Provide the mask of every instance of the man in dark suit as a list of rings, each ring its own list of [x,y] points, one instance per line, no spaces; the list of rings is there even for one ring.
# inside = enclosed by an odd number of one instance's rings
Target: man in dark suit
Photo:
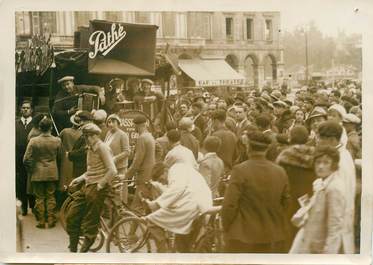
[[[194,102],[191,107],[193,116],[193,121],[195,125],[196,126],[200,129],[202,133],[204,133],[206,128],[207,123],[203,115],[202,116],[203,107],[204,107],[202,103],[200,102]]]
[[[31,195],[27,195],[27,173],[23,163],[23,157],[26,150],[27,144],[27,137],[29,133],[32,128],[32,105],[30,101],[23,101],[20,111],[21,115],[20,119],[16,120],[16,196],[22,203],[22,215],[27,215],[28,207],[33,208],[35,203],[35,198]]]
[[[285,209],[290,198],[288,178],[284,169],[270,161],[266,160],[265,153],[271,141],[269,137],[258,131],[249,133],[249,159],[233,168],[229,185],[226,191],[222,211],[222,218],[226,244],[226,252],[237,253],[281,253],[285,251],[286,226],[285,213]]]

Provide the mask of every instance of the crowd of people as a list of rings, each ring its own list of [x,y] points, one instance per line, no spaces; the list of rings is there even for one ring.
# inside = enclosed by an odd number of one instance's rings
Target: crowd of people
[[[192,90],[178,97],[172,111],[173,118],[166,121],[164,134],[156,135],[149,131],[146,116],[138,115],[133,119],[138,135],[133,155],[129,143],[129,137],[122,127],[122,117],[113,109],[101,109],[90,112],[77,110],[75,106],[63,104],[58,111],[65,124],[69,123],[58,136],[52,136],[53,122],[47,114],[32,115],[32,103],[24,100],[20,109],[21,117],[16,123],[17,198],[22,201],[22,213],[26,215],[29,208],[33,209],[39,228],[54,227],[56,223],[56,211],[68,185],[81,184],[67,215],[67,230],[70,239],[69,246],[70,251],[77,252],[79,236],[85,236],[80,252],[87,252],[94,241],[98,231],[99,218],[105,206],[105,198],[114,179],[122,181],[123,185],[118,200],[131,201],[131,207],[150,210],[144,212],[144,219],[155,227],[175,233],[176,248],[181,252],[188,252],[191,243],[189,239],[196,219],[213,206],[213,199],[223,197],[221,215],[225,246],[224,253],[357,253],[359,248],[360,224],[362,106],[360,84],[355,82],[340,82],[333,88],[324,85],[306,86],[296,91],[290,91],[266,87],[261,90],[252,90],[225,97],[207,93],[196,93]],[[135,194],[130,197],[126,184],[128,179],[133,179],[136,186]],[[75,86],[70,77],[61,80],[63,88],[73,90]],[[149,181],[158,192],[156,197],[149,190]],[[165,239],[157,235],[160,250]],[[103,99],[106,94],[101,90],[95,89]]]

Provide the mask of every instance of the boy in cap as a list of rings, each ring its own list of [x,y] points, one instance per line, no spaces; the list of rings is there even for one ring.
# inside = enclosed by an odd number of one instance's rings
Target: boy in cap
[[[86,158],[87,152],[86,143],[85,139],[83,135],[80,135],[80,136],[75,142],[71,150],[67,152],[68,159],[73,163],[72,179],[76,178],[83,174],[86,170],[87,166],[86,163]],[[87,111],[78,111],[74,116],[79,120],[79,124],[80,128],[86,124],[91,123],[93,119],[92,114]]]
[[[84,236],[84,240],[79,252],[87,252],[94,242],[98,232],[99,220],[108,191],[108,187],[116,175],[117,171],[114,163],[114,159],[110,147],[103,143],[100,137],[101,130],[98,126],[92,123],[88,123],[82,127],[82,131],[88,145],[87,158],[87,171],[82,175],[71,182],[70,187],[81,182],[85,181],[85,184],[74,197],[66,217],[66,229],[70,238],[70,243],[69,248],[71,252],[76,252],[80,234]]]

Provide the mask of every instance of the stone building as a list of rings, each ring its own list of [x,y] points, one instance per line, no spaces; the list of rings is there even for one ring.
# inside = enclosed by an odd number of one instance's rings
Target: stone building
[[[171,52],[177,55],[179,59],[191,59],[195,58],[206,59],[223,59],[239,73],[245,76],[247,85],[254,85],[261,88],[266,81],[275,83],[281,81],[283,77],[283,47],[281,41],[280,12],[141,12],[118,11],[110,12],[100,11],[96,12],[66,12],[16,12],[16,27],[17,41],[35,34],[51,34],[53,44],[57,47],[68,48],[73,46],[74,32],[81,26],[88,26],[91,19],[101,19],[122,22],[155,24],[159,26],[157,33],[157,49],[164,49],[168,45]]]

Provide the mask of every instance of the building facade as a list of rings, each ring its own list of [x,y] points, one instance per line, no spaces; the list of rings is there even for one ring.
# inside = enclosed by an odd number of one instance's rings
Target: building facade
[[[202,59],[211,59],[215,58],[224,59],[238,72],[246,76],[247,84],[262,87],[266,81],[275,83],[281,81],[283,77],[283,48],[281,40],[280,17],[280,12],[137,12],[121,11],[107,12],[103,11],[93,12],[66,12],[16,12],[16,32],[18,41],[36,34],[41,35],[46,34],[51,35],[51,40],[55,47],[68,48],[73,47],[74,32],[81,26],[88,26],[90,20],[99,19],[121,22],[154,24],[158,26],[157,37],[157,50],[165,49],[167,45],[171,52],[175,54],[181,59],[190,59],[198,57]]]

